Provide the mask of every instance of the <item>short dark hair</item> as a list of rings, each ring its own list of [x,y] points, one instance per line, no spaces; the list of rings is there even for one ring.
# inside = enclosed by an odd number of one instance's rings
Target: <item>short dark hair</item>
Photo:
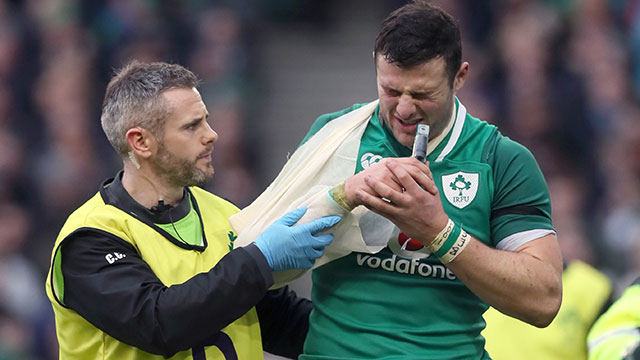
[[[162,92],[175,88],[196,88],[199,82],[198,78],[189,70],[179,65],[161,62],[145,63],[133,60],[118,71],[108,84],[102,107],[101,123],[106,136],[114,148],[123,156],[128,155],[129,147],[125,137],[127,131],[133,127],[139,126],[150,130],[154,135],[159,137],[163,133],[164,123],[170,111],[161,96]]]
[[[379,54],[388,62],[403,68],[407,68],[428,62],[439,57],[444,59],[449,77],[452,85],[455,77],[461,65],[462,55],[460,32],[458,25],[453,17],[440,8],[422,0],[414,0],[391,13],[383,22],[375,41],[374,52],[376,60]]]

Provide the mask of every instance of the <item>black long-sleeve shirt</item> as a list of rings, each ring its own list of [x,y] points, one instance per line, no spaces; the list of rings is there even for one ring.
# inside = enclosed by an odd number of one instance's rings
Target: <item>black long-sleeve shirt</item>
[[[274,283],[271,271],[263,255],[255,245],[235,249],[226,255],[208,272],[197,274],[184,283],[167,287],[157,277],[131,244],[101,230],[84,228],[73,233],[64,241],[61,249],[65,304],[99,329],[119,340],[148,352],[168,357],[179,351],[205,344],[221,330],[255,306],[259,317],[264,349],[275,354],[294,358],[302,352],[302,347],[308,328],[308,317],[312,307],[311,301],[298,297],[286,287],[272,292],[267,289]],[[105,254],[116,253],[125,255],[109,266],[105,260]],[[110,192],[125,190],[117,188],[122,185],[116,180],[109,188]]]

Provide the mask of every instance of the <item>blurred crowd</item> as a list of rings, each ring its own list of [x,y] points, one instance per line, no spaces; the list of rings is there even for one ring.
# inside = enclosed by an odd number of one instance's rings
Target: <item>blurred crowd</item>
[[[258,93],[260,60],[254,53],[261,23],[290,21],[292,17],[329,27],[331,9],[339,12],[339,1],[303,0],[254,1],[155,0],[0,0],[0,360],[58,358],[51,311],[43,290],[52,244],[67,214],[97,191],[97,185],[120,169],[120,161],[107,142],[98,123],[104,87],[114,70],[130,59],[174,61],[190,68],[204,81],[200,91],[212,117],[214,129],[222,134],[214,152],[215,177],[206,187],[243,208],[260,192],[251,162],[251,132],[247,131],[259,110],[253,100]],[[464,58],[471,62],[471,74],[459,96],[473,115],[498,125],[504,133],[531,148],[544,173],[551,191],[554,222],[566,261],[580,259],[601,269],[621,289],[640,273],[640,0],[506,0],[480,1],[446,0],[438,3],[458,19],[462,27]],[[382,5],[387,8],[403,3],[395,0]]]
[[[242,131],[247,114],[240,103],[251,96],[253,73],[250,32],[246,31],[252,14],[218,1],[144,1],[110,0],[101,1],[51,0],[2,1],[0,5],[0,229],[0,359],[57,359],[57,351],[50,306],[42,291],[52,244],[61,225],[70,212],[96,192],[101,181],[115,174],[122,164],[102,133],[99,122],[102,99],[106,85],[114,70],[133,58],[143,61],[161,60],[186,65],[199,75],[203,83],[201,93],[219,132],[225,134],[216,145],[216,168],[225,170],[216,174],[215,183],[207,184],[215,193],[224,194],[239,206],[246,206],[257,192],[245,160]]]

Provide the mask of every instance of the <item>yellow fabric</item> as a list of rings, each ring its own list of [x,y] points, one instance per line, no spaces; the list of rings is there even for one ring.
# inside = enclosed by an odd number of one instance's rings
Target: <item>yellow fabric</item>
[[[575,261],[566,268],[562,275],[563,285],[563,293],[562,304],[558,314],[552,323],[547,328],[538,328],[511,317],[505,315],[491,308],[483,315],[488,325],[482,333],[486,340],[486,349],[493,360],[529,360],[533,359],[556,360],[574,360],[587,359],[587,351],[586,340],[588,331],[610,296],[612,289],[611,283],[606,276],[583,262]]]
[[[354,174],[361,137],[371,116],[379,104],[376,100],[330,122],[298,149],[294,153],[271,185],[250,205],[229,219],[230,223],[239,235],[234,246],[245,246],[255,240],[264,229],[288,211],[304,205],[308,206],[308,211],[297,224],[302,224],[327,215],[343,215],[342,221],[331,230],[336,239],[325,249],[324,255],[315,262],[314,268],[355,251],[373,253],[380,251],[386,244],[366,244],[361,234],[359,222],[364,215],[370,212],[361,206],[349,213],[337,204],[328,193],[331,188]],[[306,269],[274,272],[274,284],[272,288],[278,288],[306,273]]]
[[[114,206],[106,205],[98,193],[73,213],[67,220],[56,241],[52,256],[52,264],[54,263],[57,249],[67,236],[77,229],[87,227],[104,230],[132,244],[162,282],[167,286],[183,283],[196,274],[209,271],[229,250],[229,233],[232,229],[228,222],[228,217],[238,211],[236,207],[224,200],[194,186],[191,190],[200,208],[208,245],[203,252],[183,249],[175,245],[148,226]],[[116,340],[92,325],[74,311],[62,305],[54,292],[55,284],[52,284],[52,267],[46,282],[46,292],[53,305],[56,322],[56,330],[60,347],[60,359],[111,359],[116,360],[163,359],[162,356],[150,354]],[[239,359],[262,359],[263,355],[257,314],[254,308],[222,330],[232,339]],[[206,359],[225,359],[216,346],[205,347]],[[178,353],[170,359],[193,359],[191,349]]]
[[[588,335],[589,356],[588,360],[615,360],[622,359],[626,353],[640,342],[640,285],[636,284],[627,288],[619,299],[596,321]]]

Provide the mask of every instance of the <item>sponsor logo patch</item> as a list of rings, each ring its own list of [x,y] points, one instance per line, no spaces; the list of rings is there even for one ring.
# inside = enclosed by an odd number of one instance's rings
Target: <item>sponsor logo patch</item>
[[[443,265],[439,264],[429,264],[421,262],[418,258],[407,259],[394,255],[388,258],[384,258],[372,255],[364,254],[357,254],[356,261],[357,265],[361,267],[367,267],[373,269],[380,269],[389,272],[395,272],[410,275],[416,275],[427,278],[439,278],[454,281],[458,278],[447,268]]]
[[[419,259],[427,257],[432,253],[418,241],[411,238],[405,234],[401,232],[397,233],[396,231],[389,240],[387,244],[392,253],[402,257],[408,258]]]

